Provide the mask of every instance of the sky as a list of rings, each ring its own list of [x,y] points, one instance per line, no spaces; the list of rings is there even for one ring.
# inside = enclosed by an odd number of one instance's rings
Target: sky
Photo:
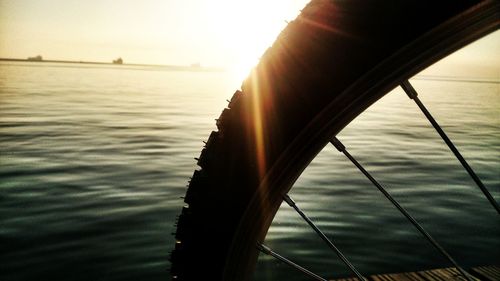
[[[98,61],[109,61],[121,56],[125,62],[139,63],[187,65],[194,63],[210,66],[227,66],[237,64],[251,64],[256,62],[258,58],[286,25],[286,20],[293,20],[308,1],[304,0],[178,0],[43,0],[0,0],[0,57],[24,58],[40,54],[45,59],[52,59]]]
[[[281,30],[286,26],[286,22],[294,19],[309,0],[119,0],[0,0],[0,57],[19,58],[40,55],[45,59],[110,62],[121,56],[125,63],[137,63],[183,65],[198,63],[204,66],[213,66],[237,69],[246,71],[257,62],[259,57],[272,43]],[[448,59],[452,74],[466,74],[466,70],[474,69],[476,76],[498,77],[500,61],[500,31]],[[433,67],[431,74],[441,71]]]

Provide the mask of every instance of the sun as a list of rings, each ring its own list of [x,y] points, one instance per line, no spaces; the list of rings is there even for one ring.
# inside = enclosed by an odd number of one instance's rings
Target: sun
[[[217,36],[216,40],[220,40],[229,61],[228,68],[235,77],[241,79],[245,78],[250,72],[253,66],[257,64],[260,57],[268,47],[270,47],[284,27],[299,14],[301,9],[305,6],[308,0],[275,0],[271,1],[267,0],[227,0],[223,1],[213,1],[210,7],[210,16],[214,21],[217,26]]]

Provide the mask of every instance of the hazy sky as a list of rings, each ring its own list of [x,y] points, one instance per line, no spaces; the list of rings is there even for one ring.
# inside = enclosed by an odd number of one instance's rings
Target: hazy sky
[[[97,61],[110,61],[120,56],[125,62],[134,63],[173,64],[187,65],[198,62],[203,65],[242,68],[249,68],[272,42],[288,20],[294,19],[307,0],[119,0],[0,0],[0,57],[24,58],[40,54],[46,59],[55,59]],[[480,75],[497,76],[500,63],[500,35],[498,31],[493,35],[475,44],[475,48],[460,53],[449,59],[454,72],[475,68]],[[470,66],[470,62],[474,62],[476,66]]]
[[[308,0],[302,0],[144,0],[0,0],[0,56],[24,58],[40,54],[47,59],[59,59],[101,61],[110,61],[120,55],[126,62],[172,64],[189,64],[199,62],[205,65],[215,65],[228,66],[236,63],[245,64],[255,61],[286,24],[285,20],[293,20]]]

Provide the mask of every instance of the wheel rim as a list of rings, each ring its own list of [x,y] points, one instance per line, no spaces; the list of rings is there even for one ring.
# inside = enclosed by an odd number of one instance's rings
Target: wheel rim
[[[356,109],[348,108],[341,114],[332,115],[331,105],[316,117],[302,133],[286,150],[295,152],[285,154],[289,157],[280,158],[264,179],[246,212],[233,241],[226,263],[224,275],[224,280],[242,280],[250,276],[257,259],[258,252],[255,246],[257,242],[263,240],[282,201],[281,197],[288,192],[301,173],[328,142],[330,136],[336,135],[340,130],[373,103],[379,99],[404,80],[449,54],[497,29],[498,21],[496,17],[497,5],[493,2],[486,2],[467,11],[469,15],[454,18],[422,37],[416,40],[396,54],[386,60],[344,92],[339,98],[356,93],[368,102]],[[390,76],[380,77],[379,73],[388,73],[387,69],[393,69]],[[248,241],[248,237],[256,237],[256,240]],[[248,253],[245,257],[242,253]],[[332,104],[339,101],[335,100]]]

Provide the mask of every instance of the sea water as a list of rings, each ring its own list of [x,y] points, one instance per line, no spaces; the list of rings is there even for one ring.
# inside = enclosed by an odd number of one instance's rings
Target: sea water
[[[197,167],[195,160],[210,132],[216,128],[214,122],[239,84],[229,72],[177,71],[166,68],[44,63],[1,62],[0,70],[0,279],[9,280],[169,280],[168,256],[174,245],[174,222],[183,204],[182,200],[189,178]],[[350,151],[427,230],[464,266],[499,263],[500,227],[498,217],[477,187],[413,104],[401,90],[396,89],[362,115],[338,135]],[[444,266],[449,265],[368,181],[356,168],[331,146],[326,146],[296,183],[291,195],[299,205],[326,233],[363,273],[392,272]],[[412,80],[421,97],[497,200],[500,200],[500,90],[498,81],[429,80],[420,78]],[[264,242],[283,255],[329,278],[350,275],[334,255],[291,208],[282,205]],[[255,280],[303,280],[303,276],[263,255],[258,262]]]

